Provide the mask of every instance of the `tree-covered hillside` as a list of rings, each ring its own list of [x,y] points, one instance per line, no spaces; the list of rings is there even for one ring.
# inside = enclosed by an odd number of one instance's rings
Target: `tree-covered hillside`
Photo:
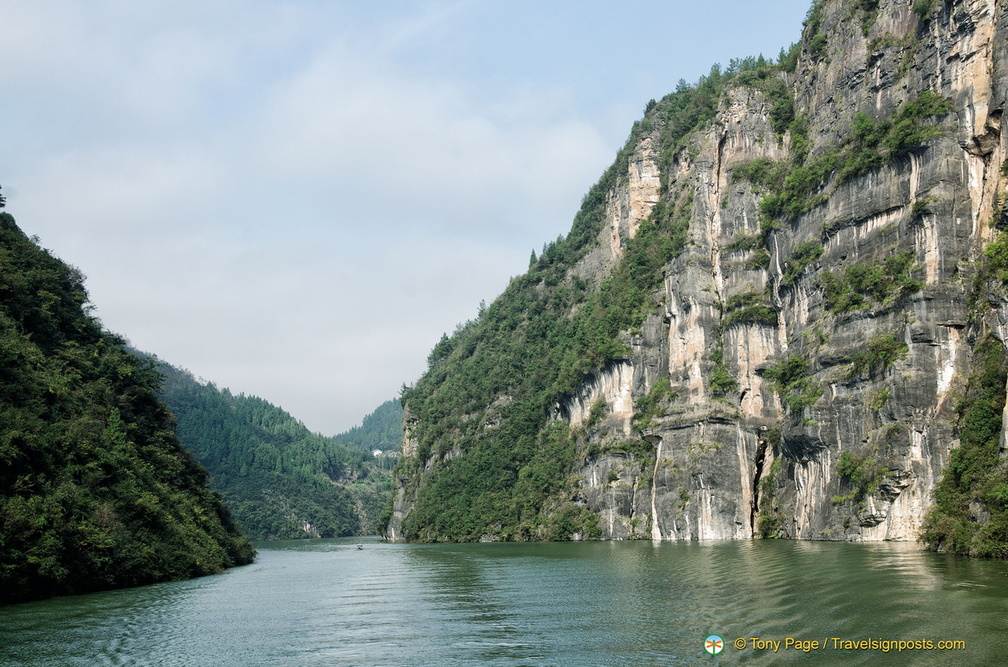
[[[19,229],[12,216],[0,212],[0,603],[129,586],[214,573],[233,565],[251,562],[255,552],[239,532],[219,498],[208,489],[206,472],[180,445],[174,433],[171,414],[157,396],[160,375],[148,364],[128,353],[121,339],[102,330],[98,320],[91,315],[81,273],[48,253]]]
[[[314,433],[282,409],[258,397],[234,394],[211,383],[197,381],[191,374],[160,361],[158,368],[165,378],[161,395],[177,418],[179,439],[209,471],[213,488],[221,494],[241,527],[256,539],[288,539],[308,537],[337,537],[371,533],[390,486],[389,473],[373,465],[371,444],[386,441],[362,431],[360,441],[368,446],[356,446]]]
[[[350,447],[359,448],[369,452],[376,450],[384,452],[395,452],[401,448],[403,435],[402,430],[402,423],[403,411],[400,401],[396,399],[387,401],[379,406],[371,413],[364,417],[360,426],[354,427],[343,433],[334,436],[334,440]]]

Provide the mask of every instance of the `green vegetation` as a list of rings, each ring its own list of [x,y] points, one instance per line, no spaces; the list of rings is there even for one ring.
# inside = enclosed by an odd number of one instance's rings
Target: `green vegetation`
[[[737,323],[748,323],[763,324],[775,326],[778,322],[778,313],[770,302],[770,295],[767,291],[761,292],[751,290],[733,295],[723,306],[721,326],[722,331]]]
[[[418,492],[418,504],[403,525],[407,539],[442,540],[475,539],[489,532],[511,539],[539,539],[552,534],[556,513],[547,510],[568,491],[561,482],[578,456],[577,437],[553,431],[548,418],[552,407],[574,393],[592,373],[602,372],[610,362],[629,353],[624,333],[636,327],[659,308],[654,296],[663,283],[662,268],[682,251],[693,206],[693,192],[687,188],[669,189],[667,168],[687,149],[688,135],[713,120],[725,88],[734,82],[764,90],[772,105],[774,127],[785,127],[793,114],[791,95],[773,65],[760,57],[733,62],[727,72],[716,66],[693,87],[681,81],[675,93],[652,102],[613,165],[586,196],[569,235],[546,245],[527,274],[514,279],[504,293],[473,321],[460,326],[452,337],[445,336],[431,354],[429,371],[413,387],[405,389],[403,399],[415,416],[419,461],[402,461],[399,475],[411,476],[409,467],[436,460],[433,473]],[[630,150],[644,131],[658,136],[661,153],[662,182],[661,199],[624,249],[623,260],[594,292],[570,270],[594,245],[603,224],[607,193],[626,175]],[[482,429],[492,411],[496,429]],[[461,488],[480,488],[478,500]],[[452,449],[465,455],[442,460]],[[651,446],[636,447],[644,454]]]
[[[939,201],[937,197],[930,196],[915,200],[911,208],[911,220],[916,220],[931,212],[930,205]]]
[[[771,257],[769,251],[764,248],[759,248],[745,261],[744,268],[755,270],[765,270],[769,269],[771,262]]]
[[[740,72],[735,81],[735,85],[747,86],[763,92],[770,105],[770,118],[772,127],[778,136],[782,136],[787,130],[794,118],[794,98],[791,90],[781,77],[778,68],[772,67],[767,63],[751,62],[748,67],[744,63],[739,65]]]
[[[775,389],[783,402],[794,415],[800,414],[805,407],[813,405],[822,396],[823,390],[822,385],[814,380],[810,371],[809,361],[797,356],[792,356],[787,359],[769,367],[764,370],[763,376],[773,382]]]
[[[758,503],[759,515],[756,527],[756,535],[764,539],[772,539],[782,537],[783,531],[783,519],[776,504],[775,495],[782,466],[783,458],[777,457],[773,462],[769,470],[761,478],[759,484],[759,499]],[[779,439],[780,429],[776,430],[778,440]],[[775,450],[779,449],[779,443]]]
[[[676,153],[683,148],[686,137],[693,131],[710,123],[716,115],[722,95],[729,85],[746,86],[763,92],[769,102],[771,123],[777,134],[783,134],[794,119],[793,94],[780,75],[781,71],[792,71],[797,58],[797,46],[793,46],[789,52],[782,51],[782,60],[775,64],[760,56],[732,60],[728,69],[723,72],[719,65],[714,65],[708,74],[691,87],[684,79],[679,81],[676,91],[648,108],[648,115],[643,122],[648,122],[654,112],[664,116],[664,128],[661,135],[661,142],[664,148],[664,166],[670,165]]]
[[[632,420],[635,427],[639,429],[653,428],[656,418],[664,412],[664,404],[676,400],[677,396],[671,387],[670,381],[666,376],[657,380],[651,390],[635,402],[634,413]]]
[[[923,289],[923,284],[910,276],[917,268],[914,262],[915,256],[913,250],[893,251],[880,263],[866,261],[849,266],[842,274],[824,270],[819,277],[819,282],[824,292],[825,306],[831,312],[839,314],[851,311],[890,307],[903,298]]]
[[[90,313],[82,274],[51,255],[25,236],[8,213],[0,213],[0,555],[0,603],[144,584],[203,575],[252,561],[254,551],[235,526],[220,499],[207,488],[207,473],[180,445],[174,433],[171,414],[156,396],[161,379],[153,367],[129,354],[122,339],[105,332]]]
[[[464,455],[442,463],[437,473],[419,490],[417,504],[404,522],[403,529],[410,538],[428,541],[461,540],[473,541],[488,533],[507,539],[569,539],[570,535],[557,534],[575,510],[557,513],[544,513],[542,509],[547,500],[565,487],[565,476],[575,457],[575,442],[566,426],[560,422],[553,422],[537,433],[529,444],[533,451],[525,454],[518,446],[507,447],[502,441],[498,447],[476,445]],[[504,422],[502,439],[511,433],[520,433],[516,427]],[[526,458],[517,465],[506,457],[511,452]],[[521,440],[518,445],[525,445],[529,441]]]
[[[378,450],[385,452],[400,451],[403,438],[403,410],[399,399],[392,399],[381,404],[371,413],[364,417],[360,426],[356,426],[343,433],[335,435],[331,438],[336,442],[343,444],[352,449],[356,448],[368,453]]]
[[[823,0],[814,0],[807,13],[804,24],[803,41],[807,46],[810,58],[814,62],[823,62],[826,58],[827,37],[822,24]]]
[[[914,12],[916,13],[921,20],[925,20],[929,16],[937,2],[937,0],[915,0],[913,7]]]
[[[736,379],[730,372],[724,360],[724,355],[723,344],[719,343],[714,349],[711,354],[711,360],[715,365],[714,370],[711,374],[708,382],[711,393],[715,396],[724,396],[730,393],[735,393],[738,389],[738,384]]]
[[[781,48],[778,58],[777,65],[780,70],[787,73],[794,73],[797,67],[797,61],[801,51],[801,42],[795,42],[787,49]]]
[[[663,269],[688,243],[686,231],[693,212],[693,190],[686,182],[669,182],[669,166],[696,156],[690,133],[711,123],[729,85],[742,85],[764,93],[775,132],[789,135],[793,159],[781,163],[763,159],[733,166],[732,179],[749,181],[763,195],[759,233],[741,235],[724,250],[753,252],[745,265],[766,269],[771,259],[766,247],[770,233],[782,223],[822,203],[829,194],[827,189],[901,156],[938,132],[929,120],[949,110],[948,100],[926,93],[882,121],[859,114],[847,140],[827,153],[809,159],[808,120],[795,113],[793,95],[780,72],[797,61],[796,47],[773,64],[761,59],[734,60],[726,71],[716,66],[693,87],[681,81],[675,93],[651,103],[612,166],[588,193],[568,235],[545,245],[525,275],[513,279],[507,290],[476,319],[459,326],[454,335],[443,337],[431,354],[429,370],[413,387],[404,389],[403,400],[415,418],[418,458],[403,460],[396,474],[417,485],[405,490],[418,500],[402,525],[406,539],[435,541],[476,539],[488,533],[504,539],[538,539],[557,535],[557,509],[577,495],[567,478],[574,465],[592,454],[582,428],[570,433],[557,419],[569,399],[591,376],[605,372],[629,353],[627,334],[659,310],[655,297],[663,282]],[[657,139],[662,182],[659,201],[634,238],[625,244],[623,259],[595,290],[572,270],[594,244],[602,228],[607,194],[626,176],[630,151],[644,132]],[[909,277],[914,256],[899,254],[882,262],[879,276],[864,263],[836,275],[827,272],[827,300],[834,313],[888,303],[921,287]],[[824,390],[803,358],[792,357],[765,371],[787,409],[796,416],[819,400]],[[752,290],[733,296],[723,304],[721,333],[740,322],[776,325],[778,315],[767,293]],[[799,245],[784,266],[781,287],[792,287],[823,254],[822,243],[813,240]],[[739,388],[725,361],[723,341],[711,352],[712,369],[706,380],[713,396],[726,396]],[[814,4],[807,19],[805,43],[814,60],[826,57],[821,3]],[[649,395],[638,401],[635,426],[646,429],[654,419],[653,410],[670,399]],[[634,440],[619,446],[630,455],[645,458],[651,445]],[[868,28],[879,6],[865,1],[856,6]],[[593,405],[585,427],[601,423],[604,405]],[[880,348],[873,351],[882,359],[895,351]],[[883,362],[865,358],[865,369]]]
[[[591,511],[587,507],[570,502],[565,502],[558,508],[548,513],[548,530],[542,537],[547,541],[566,541],[576,534],[580,534],[582,539],[595,540],[599,539],[603,536],[603,532],[598,523],[598,515]]]
[[[1008,192],[1005,195],[995,192],[992,204],[992,216],[989,225],[1002,231],[1008,228]]]
[[[899,38],[891,33],[884,33],[873,38],[868,44],[867,53],[868,64],[881,55],[881,51],[896,47],[902,53],[899,72],[901,77],[905,74],[915,55],[918,42],[912,33]]]
[[[852,7],[852,14],[859,14],[862,31],[864,37],[868,37],[871,28],[877,19],[879,10],[879,0],[857,0]]]
[[[782,429],[780,425],[772,426],[767,430],[766,439],[767,444],[771,446],[771,450],[775,455],[779,455],[781,453],[782,443]]]
[[[793,167],[784,178],[781,189],[765,196],[760,203],[760,214],[767,220],[775,220],[780,218],[791,220],[825,202],[828,196],[820,191],[838,169],[838,154],[829,153],[817,158],[808,164]]]
[[[890,122],[880,121],[874,129],[891,158],[913,150],[921,145],[927,140],[940,134],[942,128],[924,123],[947,114],[954,109],[952,100],[929,91],[923,91],[917,98],[901,106]]]
[[[564,538],[557,522],[571,515],[555,511],[574,493],[564,480],[586,449],[582,433],[568,433],[550,420],[550,413],[576,392],[592,374],[600,373],[629,352],[626,335],[659,309],[655,296],[662,285],[664,267],[686,247],[686,231],[693,212],[693,191],[684,185],[670,187],[667,170],[676,159],[690,159],[689,135],[713,120],[728,84],[748,85],[766,93],[773,123],[779,132],[793,122],[793,99],[776,66],[760,57],[734,61],[725,72],[717,65],[693,87],[681,81],[676,92],[650,104],[614,164],[585,197],[569,234],[546,245],[526,275],[515,278],[501,296],[474,320],[459,326],[453,336],[444,336],[431,353],[428,372],[401,397],[416,420],[413,432],[418,444],[418,458],[403,459],[396,472],[401,478],[418,479],[421,466],[433,465],[417,490],[417,503],[402,525],[407,540],[474,540],[489,532],[507,540]],[[662,175],[661,198],[633,238],[625,243],[622,260],[594,291],[570,269],[594,246],[604,223],[607,193],[626,177],[630,152],[643,132],[658,137]],[[669,400],[666,385],[656,384],[650,405],[647,397],[636,422],[642,426],[653,419],[652,409]],[[634,440],[623,447],[632,456],[649,456],[651,444]],[[729,377],[715,377],[715,390],[727,391],[737,384]],[[744,316],[770,320],[775,314],[750,311]]]
[[[883,334],[874,337],[869,341],[865,349],[855,353],[850,359],[851,365],[847,374],[848,379],[858,377],[866,372],[870,378],[888,369],[897,360],[905,358],[908,353],[908,345],[902,340],[898,340],[891,334]]]
[[[995,240],[986,245],[985,252],[987,259],[987,270],[991,272],[992,276],[1004,286],[1008,286],[1008,232],[1003,231],[998,234]]]
[[[791,164],[796,165],[802,164],[806,161],[810,147],[810,143],[808,137],[808,117],[805,115],[797,115],[789,127],[789,131],[791,139],[790,148],[790,152]]]
[[[964,398],[959,406],[960,447],[954,450],[934,495],[934,506],[926,517],[922,530],[921,540],[933,549],[974,556],[1008,558],[1008,467],[1000,455],[1000,442],[1008,362],[1003,344],[988,334],[974,349],[973,371]]]
[[[691,197],[684,193],[679,206],[657,207],[652,220],[642,223],[635,238],[627,243],[622,264],[590,295],[582,282],[566,275],[566,270],[587,250],[600,224],[605,201],[597,186],[590,192],[570,236],[549,246],[529,273],[519,278],[478,318],[457,330],[448,366],[434,365],[415,387],[404,390],[403,399],[418,419],[416,430],[420,460],[439,459],[456,445],[467,454],[440,465],[428,484],[419,493],[417,506],[403,525],[407,538],[429,540],[472,540],[488,532],[512,539],[539,539],[555,533],[554,521],[568,514],[543,514],[545,501],[562,490],[562,481],[577,456],[571,437],[546,428],[549,407],[581,386],[588,374],[601,371],[609,360],[621,357],[627,350],[620,333],[640,323],[657,305],[650,296],[661,286],[661,268],[685,245],[684,226]],[[509,397],[499,408],[500,430],[481,429],[484,420],[470,417],[488,409],[499,397]],[[578,232],[589,220],[596,225],[592,234]],[[460,491],[463,486],[479,496]]]
[[[784,272],[781,278],[781,285],[785,287],[790,287],[794,285],[798,278],[806,268],[821,257],[824,251],[823,244],[814,241],[810,241],[801,244],[796,248],[791,259],[786,261],[784,265]]]
[[[159,368],[166,378],[161,395],[176,416],[178,437],[208,470],[214,490],[221,494],[241,527],[256,539],[294,539],[314,536],[335,537],[374,533],[379,513],[391,488],[390,472],[375,467],[371,448],[395,447],[402,438],[388,431],[394,427],[401,434],[401,408],[386,403],[362,426],[336,439],[314,434],[286,412],[258,397],[232,394],[229,390],[196,381],[191,374],[162,363]]]
[[[872,411],[880,411],[890,397],[890,389],[886,387],[872,394],[869,401],[869,405]]]
[[[952,101],[926,90],[915,99],[904,104],[889,119],[877,120],[861,112],[855,115],[850,136],[836,147],[807,162],[802,153],[806,149],[794,145],[793,167],[782,178],[780,169],[764,165],[757,175],[762,185],[771,191],[760,203],[761,212],[766,218],[790,220],[826,202],[829,193],[824,190],[832,180],[838,185],[890,162],[920,147],[927,140],[941,133],[941,127],[929,124],[933,119],[946,114],[952,109]],[[800,135],[800,127],[793,127],[793,135]],[[798,126],[804,119],[796,119]]]
[[[766,191],[778,190],[782,185],[789,170],[788,163],[776,161],[766,158],[756,158],[749,161],[737,163],[730,169],[730,178],[731,182],[747,181],[753,185],[757,190]]]
[[[721,250],[722,253],[727,253],[739,251],[766,250],[762,246],[762,237],[758,234],[753,234],[739,233],[725,246]]]
[[[650,110],[651,117],[664,120],[664,124],[661,134],[661,144],[664,148],[663,155],[663,164],[668,167],[673,161],[675,156],[684,146],[684,140],[695,129],[705,126],[714,119],[720,102],[720,98],[733,75],[722,71],[719,65],[714,65],[708,75],[700,78],[696,85],[691,86],[683,79],[678,82],[676,92],[665,97]]]
[[[585,428],[591,428],[599,424],[608,411],[608,406],[604,397],[600,396],[596,400],[592,405],[589,412],[589,416],[585,423]]]
[[[849,501],[862,502],[865,496],[876,493],[888,470],[872,457],[866,454],[854,454],[845,450],[841,455],[836,468],[837,473],[850,485],[851,489],[849,493],[841,496],[834,496],[831,500],[834,505],[839,505]]]

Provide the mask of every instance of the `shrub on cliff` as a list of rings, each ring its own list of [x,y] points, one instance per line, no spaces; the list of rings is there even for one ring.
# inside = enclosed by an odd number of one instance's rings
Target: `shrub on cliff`
[[[977,344],[974,353],[973,373],[968,384],[967,393],[959,407],[960,446],[952,452],[949,463],[935,492],[935,504],[928,513],[922,528],[921,541],[933,549],[968,555],[1003,558],[1008,557],[1008,467],[1000,455],[1000,441],[1002,429],[1002,412],[1005,405],[1005,383],[1008,372],[1008,359],[1003,344],[991,335]]]

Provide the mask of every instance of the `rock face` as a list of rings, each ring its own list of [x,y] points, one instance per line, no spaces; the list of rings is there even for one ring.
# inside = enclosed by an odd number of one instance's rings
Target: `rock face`
[[[606,218],[596,246],[568,274],[598,285],[622,258],[624,247],[656,206],[688,203],[687,245],[664,268],[664,285],[652,296],[662,306],[626,337],[631,353],[606,364],[556,404],[551,417],[583,431],[588,448],[569,475],[574,501],[596,514],[604,538],[729,539],[758,536],[865,541],[916,539],[951,450],[957,447],[956,403],[970,375],[973,344],[988,331],[1005,341],[1004,304],[982,313],[975,308],[975,278],[1006,196],[1006,141],[1000,125],[1008,94],[1008,9],[994,0],[938,1],[880,0],[877,11],[861,9],[861,3],[827,0],[811,10],[794,72],[775,72],[793,96],[796,119],[785,132],[775,120],[775,101],[766,87],[730,84],[711,123],[688,135],[664,161],[659,146],[663,118],[646,116],[650,127],[636,134],[625,177],[607,195]],[[792,165],[803,150],[808,170],[831,155],[841,155],[810,187],[788,190],[801,174],[779,175],[776,186],[751,175],[753,165]],[[767,199],[783,192],[804,196],[788,213],[768,214]],[[388,536],[412,509],[402,483]],[[659,385],[667,389],[645,419],[640,405]],[[619,446],[631,437],[650,444],[646,453]],[[884,139],[870,145],[870,128],[890,127]],[[852,155],[870,156],[869,166],[854,166]],[[918,132],[910,142],[900,139],[899,129]]]

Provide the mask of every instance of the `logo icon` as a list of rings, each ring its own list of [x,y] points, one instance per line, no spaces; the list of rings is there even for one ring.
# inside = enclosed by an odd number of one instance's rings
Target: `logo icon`
[[[705,648],[706,652],[712,655],[716,655],[722,652],[724,648],[724,641],[722,637],[713,633],[705,639]]]

